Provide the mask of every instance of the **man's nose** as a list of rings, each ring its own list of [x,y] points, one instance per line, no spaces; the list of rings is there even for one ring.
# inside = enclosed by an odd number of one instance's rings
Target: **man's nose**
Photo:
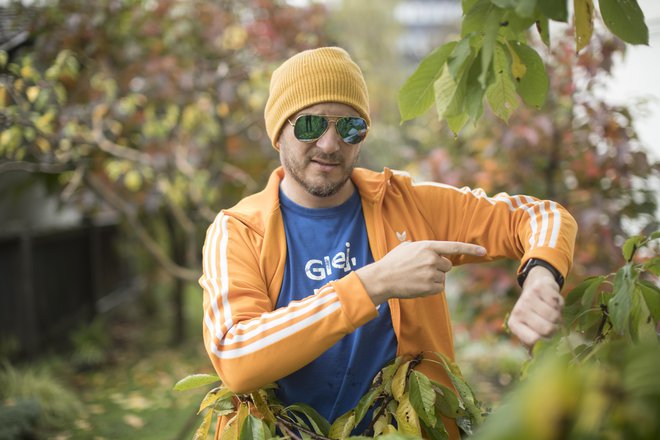
[[[329,121],[329,126],[325,133],[319,138],[316,142],[317,147],[323,150],[324,152],[329,153],[339,150],[343,141],[337,132],[334,121]]]

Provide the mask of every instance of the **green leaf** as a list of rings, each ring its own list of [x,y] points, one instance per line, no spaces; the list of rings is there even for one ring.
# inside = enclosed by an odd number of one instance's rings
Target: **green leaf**
[[[436,110],[439,118],[442,119],[445,117],[445,113],[452,101],[458,87],[458,83],[450,73],[448,67],[445,65],[439,78],[434,85]]]
[[[301,414],[305,416],[309,421],[313,430],[317,433],[323,435],[327,435],[330,430],[330,423],[322,416],[312,407],[306,404],[302,403],[298,403],[287,406],[284,411],[296,412]]]
[[[648,44],[649,40],[649,31],[644,19],[644,15],[636,0],[599,0],[600,11],[604,22],[611,32],[626,42],[632,44]]]
[[[642,266],[644,271],[648,271],[655,275],[656,276],[660,276],[660,257],[654,257],[649,260],[645,262],[644,262]]]
[[[519,0],[490,0],[491,3],[501,8],[515,8]]]
[[[409,391],[410,401],[420,418],[427,425],[432,428],[436,426],[435,403],[436,394],[428,377],[421,373],[413,370],[409,380]]]
[[[4,50],[0,50],[0,69],[3,69],[6,65],[8,61],[8,55],[6,51]]]
[[[594,297],[602,283],[604,282],[607,277],[605,276],[599,276],[591,279],[590,285],[586,289],[582,297],[581,302],[582,306],[588,307],[592,306],[594,301]]]
[[[442,353],[436,353],[441,359],[446,372],[458,393],[469,416],[478,426],[484,420],[476,398],[472,390],[465,380],[458,366],[450,359]]]
[[[335,420],[335,421],[331,426],[329,430],[328,435],[331,439],[343,439],[349,436],[352,431],[356,426],[355,419],[355,410],[350,410]]]
[[[660,289],[652,283],[642,280],[643,281],[638,281],[637,286],[639,288],[648,309],[653,319],[656,323],[660,322]]]
[[[476,62],[473,62],[468,72],[466,88],[465,109],[471,121],[475,124],[480,119],[483,114],[483,100],[485,93],[485,88],[482,87],[478,79],[480,74],[480,63]]]
[[[468,12],[479,2],[489,1],[487,0],[463,0],[461,1],[462,5],[463,15],[464,15]]]
[[[488,73],[496,48],[497,37],[500,26],[500,22],[502,14],[502,9],[492,6],[489,9],[484,22],[482,23],[483,29],[483,41],[481,51],[481,74],[479,77],[480,84],[485,88],[487,84]]]
[[[355,422],[357,426],[360,423],[366,414],[368,410],[372,407],[376,399],[381,393],[383,386],[380,387],[370,388],[368,392],[363,396],[358,403],[355,408]]]
[[[194,374],[186,377],[182,379],[176,383],[173,389],[176,391],[183,391],[192,389],[211,384],[220,381],[219,377],[215,375],[203,374]]]
[[[270,430],[263,420],[256,417],[251,414],[248,414],[244,421],[242,426],[240,430],[240,435],[239,440],[265,440],[270,438]]]
[[[469,36],[459,41],[456,45],[450,56],[448,58],[447,64],[449,71],[454,78],[458,80],[458,76],[464,69],[464,65],[472,53],[471,40]]]
[[[423,438],[428,438],[432,440],[449,440],[449,435],[444,425],[441,421],[432,427],[427,425],[423,420],[420,420],[422,429],[427,435]]]
[[[519,0],[515,8],[515,12],[522,17],[532,17],[536,9],[537,0]]]
[[[568,0],[538,0],[538,6],[539,10],[548,18],[556,21],[564,22],[568,22]]]
[[[464,411],[461,410],[460,403],[454,391],[444,385],[433,381],[433,386],[436,393],[435,406],[436,410],[443,416],[454,419],[461,415],[464,415]]]
[[[463,9],[464,13],[463,19],[461,25],[461,37],[465,37],[473,33],[478,34],[482,33],[484,28],[484,23],[485,23],[491,8],[496,7],[488,0],[477,0],[471,7]]]
[[[496,45],[493,64],[495,80],[486,91],[486,97],[489,104],[495,115],[502,119],[506,122],[518,105],[518,102],[514,84],[510,74],[510,64],[504,48],[500,45]]]
[[[550,45],[549,21],[547,17],[539,17],[536,22],[536,27],[542,41],[548,48]]]
[[[470,118],[467,113],[464,112],[454,116],[447,116],[447,119],[446,119],[448,126],[455,136],[459,135],[458,134],[469,120]]]
[[[627,239],[622,247],[622,253],[624,258],[627,262],[631,261],[635,253],[640,246],[645,240],[645,236],[637,235],[631,237]]]
[[[511,46],[520,59],[520,62],[526,67],[525,74],[517,82],[517,91],[526,104],[539,108],[544,104],[549,87],[549,81],[545,67],[541,58],[535,50],[523,43],[517,42],[511,45]]]
[[[630,275],[630,266],[623,266],[616,274],[614,282],[614,296],[609,300],[608,305],[609,315],[615,331],[619,334],[624,334],[628,327],[629,317],[632,304],[633,284]]]
[[[576,50],[576,54],[583,48],[588,45],[593,33],[593,0],[574,0],[575,28]]]
[[[434,85],[442,73],[448,57],[456,46],[457,42],[450,42],[436,49],[423,59],[415,71],[406,81],[399,92],[398,99],[398,104],[402,122],[419,116],[427,111],[434,101]]]

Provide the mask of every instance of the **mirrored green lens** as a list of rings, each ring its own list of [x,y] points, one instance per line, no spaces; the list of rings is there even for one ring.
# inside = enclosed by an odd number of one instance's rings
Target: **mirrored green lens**
[[[342,138],[344,142],[351,144],[359,144],[366,136],[368,127],[366,122],[364,119],[357,117],[342,117],[336,121],[336,130]]]
[[[321,137],[327,129],[328,125],[328,121],[326,117],[315,115],[303,115],[296,119],[294,127],[294,134],[297,139],[303,141],[312,141]]]

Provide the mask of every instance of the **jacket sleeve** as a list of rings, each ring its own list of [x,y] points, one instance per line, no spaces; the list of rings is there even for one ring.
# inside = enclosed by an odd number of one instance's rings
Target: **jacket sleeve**
[[[436,233],[439,240],[460,241],[483,245],[488,250],[487,259],[510,258],[520,260],[519,270],[528,259],[533,258],[543,259],[551,264],[566,276],[572,265],[575,240],[577,232],[577,225],[573,217],[558,203],[523,195],[509,195],[503,192],[490,198],[482,189],[459,188],[436,183],[427,183],[415,184],[411,182],[411,187],[419,207]],[[474,258],[456,257],[453,262],[458,264],[475,261]]]
[[[203,273],[199,281],[204,291],[203,307],[204,311],[203,332],[205,347],[216,370],[226,386],[236,393],[249,392],[292,373],[317,357],[345,335],[377,316],[377,311],[358,277],[352,272],[342,279],[330,282],[303,300],[292,302],[288,306],[276,309],[269,296],[266,283],[260,271],[258,246],[250,229],[234,217],[221,213],[208,229],[203,250]]]

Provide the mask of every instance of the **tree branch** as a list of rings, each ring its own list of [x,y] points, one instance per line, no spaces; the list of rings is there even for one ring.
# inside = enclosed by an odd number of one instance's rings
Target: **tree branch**
[[[58,174],[63,172],[72,170],[73,168],[67,164],[45,164],[26,161],[2,161],[0,164],[0,174],[6,172],[15,171],[36,172],[54,174]]]
[[[117,144],[111,141],[104,135],[101,116],[107,113],[107,109],[103,111],[99,110],[99,114],[95,114],[92,118],[92,136],[93,140],[101,150],[111,155],[151,167],[153,164],[150,156],[137,150]]]
[[[126,219],[131,226],[133,232],[151,255],[171,274],[178,278],[189,281],[196,281],[200,275],[198,271],[177,265],[172,260],[152,237],[140,222],[134,210],[118,196],[104,186],[97,177],[91,174],[86,174],[84,178],[89,187],[111,206],[119,211]]]
[[[278,426],[283,427],[287,434],[291,436],[295,439],[302,439],[295,434],[290,430],[297,430],[304,433],[314,440],[331,440],[330,438],[320,435],[313,431],[309,430],[294,423],[288,420],[284,417],[279,414],[275,416],[277,421]]]

